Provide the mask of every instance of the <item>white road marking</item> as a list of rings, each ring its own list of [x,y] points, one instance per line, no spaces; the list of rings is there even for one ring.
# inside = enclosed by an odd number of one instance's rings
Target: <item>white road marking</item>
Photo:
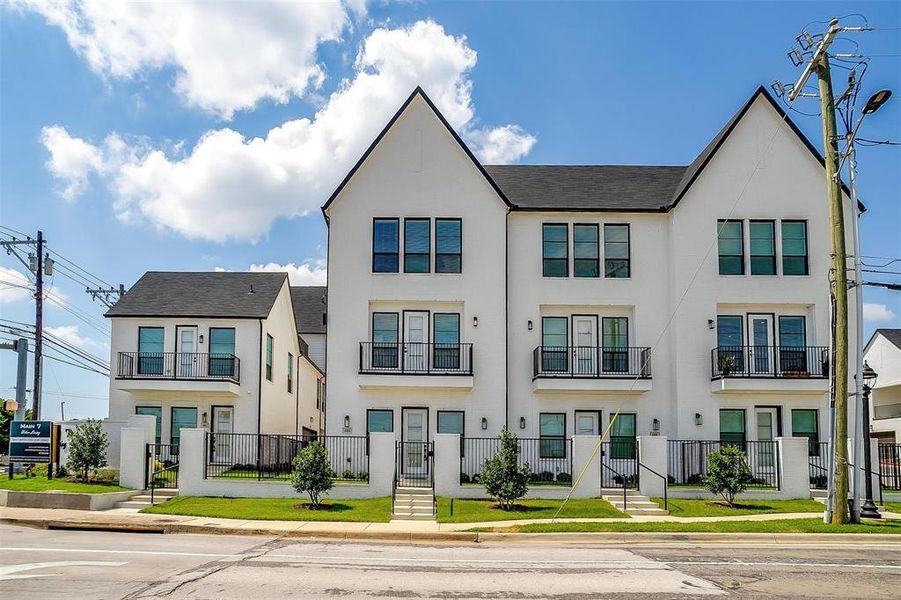
[[[0,581],[53,576],[58,574],[53,573],[41,574],[21,574],[21,572],[48,568],[70,567],[77,566],[99,566],[108,567],[125,565],[125,562],[103,561],[57,561],[53,562],[47,562],[29,563],[0,567]]]
[[[833,568],[867,568],[878,569],[901,570],[901,565],[862,564],[850,563],[804,563],[783,561],[761,562],[754,562],[735,560],[733,561],[660,561],[667,564],[674,565],[684,565],[735,566],[777,566],[800,567]]]
[[[206,557],[229,557],[236,556],[233,554],[205,553],[176,552],[166,551],[146,551],[136,550],[104,549],[66,548],[47,548],[25,547],[0,547],[0,551],[51,552],[78,553],[104,553],[125,554],[148,555],[171,556]]]

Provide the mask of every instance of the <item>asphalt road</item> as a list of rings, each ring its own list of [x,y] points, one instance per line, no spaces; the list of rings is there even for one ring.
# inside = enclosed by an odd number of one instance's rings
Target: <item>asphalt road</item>
[[[584,599],[605,597],[682,598],[710,596],[733,598],[794,597],[821,598],[901,598],[901,544],[813,546],[780,544],[730,547],[720,544],[668,544],[623,546],[526,544],[415,545],[411,544],[324,542],[268,537],[138,534],[44,530],[0,527],[0,598],[107,599],[170,598],[332,598],[336,597],[477,599],[514,598]]]

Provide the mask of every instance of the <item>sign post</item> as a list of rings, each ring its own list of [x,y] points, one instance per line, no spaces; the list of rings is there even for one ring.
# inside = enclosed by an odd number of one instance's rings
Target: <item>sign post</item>
[[[12,421],[10,425],[10,434],[9,457],[11,467],[14,462],[33,464],[40,463],[48,465],[48,479],[52,478],[52,435],[53,425],[51,421]]]

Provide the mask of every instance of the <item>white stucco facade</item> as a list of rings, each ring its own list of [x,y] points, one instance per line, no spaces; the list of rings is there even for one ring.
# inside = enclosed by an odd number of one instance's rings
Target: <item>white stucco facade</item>
[[[871,433],[885,442],[901,443],[901,350],[896,342],[900,337],[897,330],[877,330],[867,345],[865,351],[864,358],[867,363],[878,375],[870,396]],[[895,341],[889,339],[890,334]]]

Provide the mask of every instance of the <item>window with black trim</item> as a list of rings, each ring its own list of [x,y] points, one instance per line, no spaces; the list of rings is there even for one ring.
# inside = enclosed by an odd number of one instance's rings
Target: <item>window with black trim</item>
[[[382,432],[390,433],[394,431],[393,426],[393,410],[368,409],[367,412],[367,433]]]
[[[373,246],[372,271],[378,273],[397,273],[399,269],[399,218],[374,218],[373,223],[373,237],[372,242]]]
[[[462,273],[462,220],[458,218],[436,218],[435,225],[436,246],[435,251],[435,273]]]
[[[139,327],[138,332],[138,358],[137,373],[143,375],[162,375],[164,367],[164,327]]]
[[[569,343],[569,322],[568,317],[542,317],[542,371],[549,372],[564,372],[568,370]]]
[[[183,428],[197,428],[197,408],[191,407],[172,407],[170,413],[170,443],[175,446],[178,446],[180,442],[180,430]]]
[[[628,373],[628,317],[602,317],[602,353],[603,371],[611,373]]]
[[[404,273],[430,273],[430,218],[405,218],[404,223]]]
[[[464,411],[449,411],[439,410],[437,413],[437,433],[464,435]]]
[[[749,224],[750,250],[750,275],[776,275],[775,227],[775,222],[770,220],[752,220]]]
[[[237,375],[235,367],[235,328],[210,327],[209,332],[209,374],[219,376],[233,376]]]
[[[456,313],[434,313],[433,318],[433,335],[434,339],[433,358],[433,368],[441,370],[456,370],[460,368],[460,315]]]
[[[136,406],[136,410],[135,414],[140,415],[150,415],[155,417],[155,444],[161,444],[161,430],[162,408],[157,406]]]
[[[790,276],[809,274],[807,232],[807,222],[802,220],[783,220],[781,224],[782,242],[782,274]]]
[[[744,275],[743,234],[743,222],[737,221],[718,220],[717,224],[718,230],[718,241],[719,275]]]
[[[390,369],[397,368],[399,363],[399,317],[399,313],[377,312],[372,314],[372,355],[371,359],[373,368],[383,368]]]
[[[630,278],[630,230],[628,224],[604,224],[605,278]]]
[[[288,353],[287,358],[287,393],[293,393],[294,367],[294,356],[290,353]]]
[[[636,414],[622,413],[614,420],[611,430],[611,458],[618,459],[634,459],[636,456]]]
[[[819,456],[819,450],[818,411],[815,409],[792,409],[792,437],[804,437],[808,438],[808,450],[809,456]]]
[[[745,411],[741,409],[720,409],[719,415],[720,441],[737,445],[744,449],[746,438],[746,418]]]
[[[566,453],[565,448],[566,430],[565,413],[539,413],[539,458],[565,458]]]
[[[779,367],[782,372],[808,372],[806,344],[806,320],[804,316],[778,316],[779,332]]]
[[[573,273],[575,277],[599,277],[599,226],[595,224],[574,224],[573,229]]]
[[[743,346],[744,336],[743,317],[739,315],[717,315],[717,354],[718,368],[720,373],[727,376],[733,373],[742,373],[744,369],[744,350]]]
[[[274,341],[271,335],[267,334],[266,337],[265,371],[265,376],[268,381],[272,381],[273,369],[273,349]]]
[[[543,272],[543,277],[568,277],[568,224],[543,224],[542,232]]]

